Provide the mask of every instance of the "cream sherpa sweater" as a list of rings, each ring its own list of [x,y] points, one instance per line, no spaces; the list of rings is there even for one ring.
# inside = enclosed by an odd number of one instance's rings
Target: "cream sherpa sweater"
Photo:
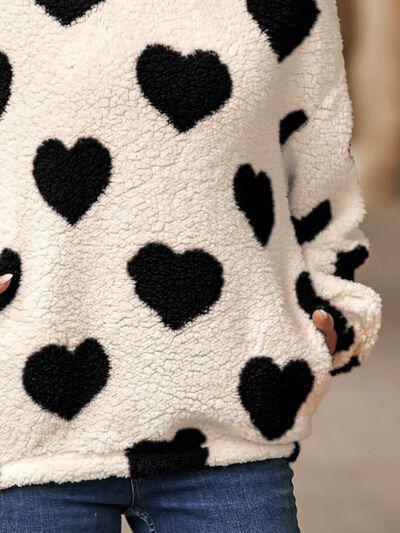
[[[140,476],[293,455],[309,432],[310,418],[334,374],[354,366],[371,350],[379,328],[380,300],[372,290],[353,281],[354,269],[368,256],[366,241],[355,231],[365,212],[349,147],[352,120],[344,70],[335,0],[0,0],[0,274],[14,273],[10,288],[0,296],[0,486],[121,476]],[[324,308],[334,315],[338,337],[338,352],[331,358],[323,338],[309,318],[315,308]]]

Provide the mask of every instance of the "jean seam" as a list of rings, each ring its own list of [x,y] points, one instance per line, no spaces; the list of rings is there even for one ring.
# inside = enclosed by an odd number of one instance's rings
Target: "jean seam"
[[[130,478],[131,489],[132,493],[132,503],[130,507],[127,512],[132,515],[136,516],[145,522],[149,529],[149,533],[156,533],[156,527],[154,522],[150,515],[147,512],[140,508],[140,498],[139,485],[137,480]]]
[[[156,529],[155,524],[152,519],[150,515],[145,511],[142,509],[137,508],[132,511],[133,513],[145,522],[149,529],[149,533],[156,533]]]
[[[131,502],[129,507],[131,508],[131,507],[133,508],[135,504],[135,489],[134,484],[132,478],[129,478],[130,483],[131,495]]]

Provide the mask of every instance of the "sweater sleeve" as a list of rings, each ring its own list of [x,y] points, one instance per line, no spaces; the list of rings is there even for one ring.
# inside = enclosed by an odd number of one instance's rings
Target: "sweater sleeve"
[[[283,153],[289,176],[289,200],[293,223],[297,239],[303,250],[307,270],[303,272],[297,280],[296,291],[299,302],[304,311],[311,316],[315,309],[322,308],[332,314],[338,338],[337,350],[333,357],[333,375],[341,373],[359,365],[362,359],[366,357],[375,343],[380,325],[381,303],[379,296],[370,288],[354,281],[355,271],[369,256],[369,244],[359,228],[365,212],[355,164],[350,152],[350,142],[352,130],[352,110],[348,92],[340,39],[340,45],[327,60],[331,67],[328,80],[325,71],[321,85],[317,87],[318,100],[297,124],[298,128],[285,143]],[[292,115],[292,122],[296,122],[299,113]]]

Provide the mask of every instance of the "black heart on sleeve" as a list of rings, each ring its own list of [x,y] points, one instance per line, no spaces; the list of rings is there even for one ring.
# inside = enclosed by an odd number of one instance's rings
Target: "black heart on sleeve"
[[[261,30],[267,35],[272,48],[278,57],[279,61],[283,61],[288,56],[299,46],[310,33],[317,20],[319,13],[315,0],[247,0],[247,7],[250,14],[258,24]]]
[[[288,114],[281,120],[280,125],[280,144],[283,146],[293,134],[297,131],[307,122],[308,118],[304,111],[300,109],[292,112]]]
[[[328,227],[332,219],[332,210],[330,200],[325,200],[319,204],[306,215],[300,218],[297,218],[293,216],[291,218],[295,231],[297,240],[300,245],[304,244],[304,243],[313,241],[322,231]]]
[[[4,53],[0,52],[0,119],[3,114],[9,101],[11,95],[12,73],[12,68],[8,58]]]
[[[257,175],[250,164],[240,166],[236,174],[234,180],[234,190],[235,200],[238,207],[244,214],[253,230],[256,238],[262,246],[266,246],[268,242],[273,228],[275,216],[273,193],[271,181],[265,172],[261,171]]]
[[[365,263],[369,256],[369,252],[367,248],[362,245],[358,245],[353,249],[345,252],[341,252],[337,254],[337,258],[335,266],[335,275],[342,278],[350,281],[354,281],[355,277],[355,271]]]

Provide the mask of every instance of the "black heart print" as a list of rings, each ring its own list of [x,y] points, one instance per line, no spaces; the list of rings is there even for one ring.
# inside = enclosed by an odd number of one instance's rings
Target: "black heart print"
[[[192,54],[185,56],[169,47],[158,44],[147,46],[137,61],[137,78],[143,94],[158,111],[167,116],[171,124],[181,133],[190,130],[201,120],[211,115],[221,108],[231,96],[232,90],[232,82],[227,66],[222,63],[215,52],[198,50]]]
[[[12,68],[8,58],[4,53],[0,52],[0,119],[4,112],[8,103],[9,99],[11,95],[12,73]]]
[[[72,149],[66,148],[62,142],[56,139],[47,140],[38,148],[34,163],[33,173],[38,189],[46,202],[72,225],[76,224],[97,200],[109,184],[112,166],[111,158],[108,150],[98,141],[92,138],[80,138]]]
[[[359,357],[357,356],[352,356],[349,361],[345,364],[343,366],[332,369],[330,372],[331,375],[334,376],[350,373],[353,369],[358,367],[361,366],[361,361]]]
[[[297,131],[307,122],[308,118],[304,111],[300,109],[292,112],[286,115],[280,122],[280,144],[283,146],[296,131]]]
[[[95,6],[105,1],[106,0],[36,0],[36,3],[44,8],[47,13],[59,21],[62,25],[67,26],[82,16]]]
[[[306,215],[301,218],[291,217],[292,222],[295,230],[297,240],[300,245],[313,240],[317,237],[317,235],[327,228],[332,219],[332,209],[329,200],[325,200],[319,204]]]
[[[265,172],[261,172],[256,175],[251,165],[247,164],[240,167],[237,172],[234,179],[234,192],[236,203],[241,211],[243,212],[252,228],[257,239],[262,246],[266,246],[270,237],[274,223],[274,207],[273,194],[271,182]]]
[[[337,259],[335,265],[335,275],[344,279],[351,281],[355,280],[355,271],[365,263],[369,256],[369,252],[367,248],[362,245],[358,245],[352,250],[344,252],[339,252],[337,255]]]
[[[307,362],[303,360],[292,360],[281,369],[270,357],[256,357],[249,360],[242,371],[240,376],[239,393],[243,407],[247,410],[253,423],[267,439],[272,440],[277,439],[293,427],[298,410],[305,401],[312,390],[314,381],[314,377]]]
[[[319,13],[315,0],[247,0],[247,7],[250,14],[258,24],[261,30],[267,35],[272,48],[278,57],[279,61],[283,61],[288,56],[298,47],[309,34],[317,20]]]
[[[175,252],[168,247],[160,243],[149,243],[138,252],[128,263],[128,272],[135,282],[136,293],[142,301],[158,313],[164,324],[173,330],[178,330],[199,316],[207,313],[220,297],[223,285],[223,268],[216,258],[206,252],[198,249],[187,251],[181,254]]]
[[[27,361],[23,373],[23,382],[25,390],[32,399],[36,403],[46,410],[56,414],[66,420],[70,420],[74,417],[88,404],[94,399],[105,386],[109,377],[110,367],[108,357],[101,345],[96,339],[88,338],[83,342],[72,352],[63,345],[48,345],[31,355]]]
[[[181,472],[190,469],[199,469],[204,468],[208,456],[208,452],[207,448],[203,446],[206,441],[206,437],[200,430],[192,428],[186,428],[178,431],[175,436],[171,441],[142,441],[125,451],[129,461],[131,477],[134,478],[152,475],[173,474]]]

